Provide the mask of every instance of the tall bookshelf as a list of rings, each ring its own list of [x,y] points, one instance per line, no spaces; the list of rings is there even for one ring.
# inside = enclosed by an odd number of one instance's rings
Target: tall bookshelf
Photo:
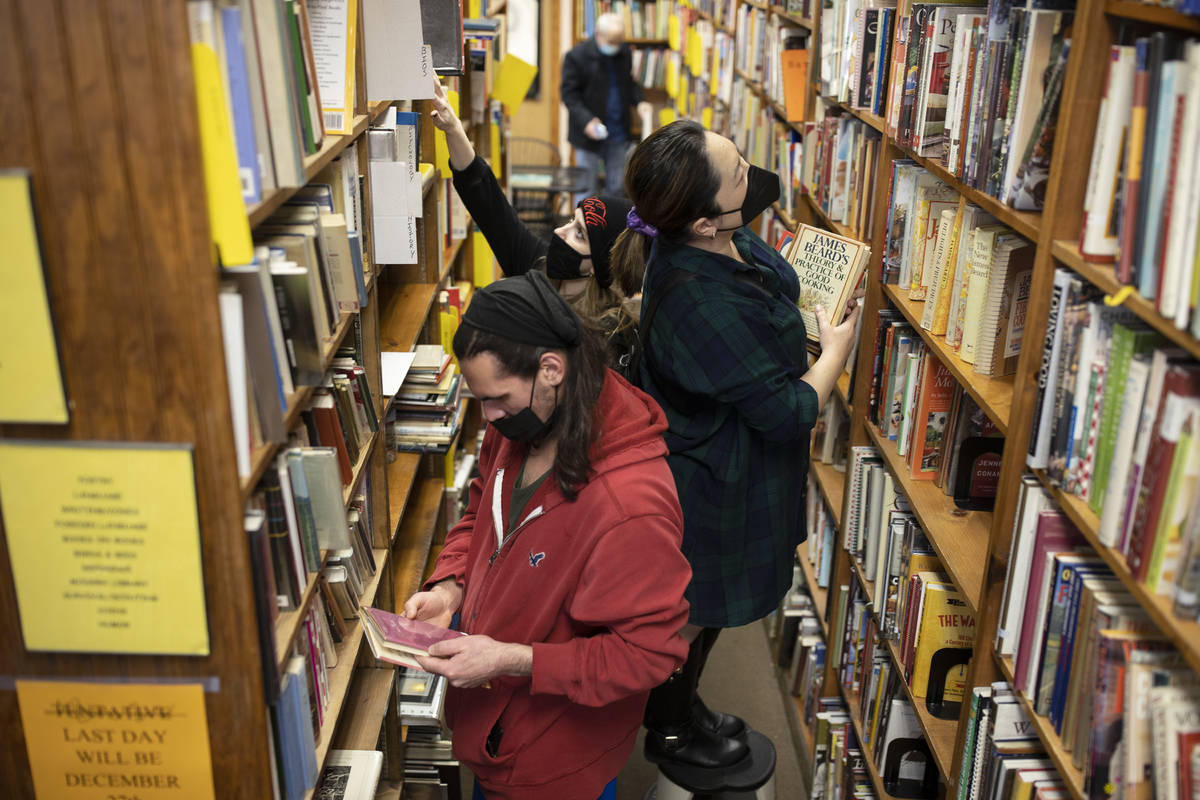
[[[213,781],[217,797],[271,797],[272,787],[268,710],[260,662],[262,647],[254,616],[254,576],[243,521],[244,505],[279,449],[269,444],[253,452],[251,475],[239,481],[218,304],[220,272],[211,247],[186,2],[43,3],[13,0],[2,5],[0,103],[6,125],[0,141],[0,166],[28,170],[71,420],[65,425],[1,425],[0,438],[143,443],[189,443],[194,449],[195,486],[210,654],[202,657],[27,652],[24,647],[8,548],[0,545],[0,619],[3,623],[0,692],[0,796],[35,796],[14,679],[203,684]],[[388,462],[383,424],[363,449],[343,496],[347,504],[366,475],[370,479],[376,573],[361,598],[362,604],[394,609],[419,587],[445,528],[441,455],[403,454]],[[375,264],[367,278],[368,304],[355,314],[343,313],[322,354],[325,368],[356,325],[362,335],[363,361],[380,420],[384,417],[379,355],[382,350],[410,351],[417,342],[437,342],[436,297],[450,281],[470,277],[470,244],[443,242],[437,220],[446,215],[447,176],[432,175],[424,184],[421,264],[408,269]],[[380,797],[400,797],[404,734],[396,723],[393,695],[395,669],[378,667],[364,643],[360,622],[337,645],[338,663],[329,672],[329,706],[316,743],[319,768],[332,748],[375,749],[382,736],[388,758]],[[365,176],[363,225],[370,241],[370,193],[365,133],[393,104],[366,102],[362,14],[359,10],[354,127],[347,135],[327,134],[319,150],[303,160],[307,181],[358,141],[359,173]],[[274,652],[284,662],[315,594],[316,576],[311,572],[298,610],[280,613],[274,631]],[[252,231],[297,192],[294,188],[274,190],[246,211]],[[286,399],[285,422],[294,429],[313,390],[302,388]],[[434,162],[433,133],[424,114],[421,161]],[[487,130],[472,132],[479,152],[502,162],[505,152],[490,153]]]
[[[1200,343],[1136,294],[1123,293],[1110,265],[1085,262],[1078,249],[1083,200],[1111,46],[1125,27],[1140,31],[1170,30],[1186,36],[1200,33],[1200,21],[1162,6],[1117,0],[1078,0],[1045,206],[1041,213],[1020,212],[960,181],[936,159],[921,157],[889,136],[883,118],[820,95],[819,82],[808,84],[807,119],[821,105],[857,118],[879,133],[882,141],[874,171],[875,191],[871,213],[859,231],[831,218],[805,193],[791,215],[778,206],[772,211],[790,229],[802,221],[869,242],[871,249],[861,342],[871,343],[876,311],[886,307],[897,309],[1006,437],[995,511],[958,513],[948,497],[908,479],[908,470],[866,418],[872,353],[867,343],[856,354],[859,379],[851,397],[841,384],[833,402],[843,402],[850,416],[851,445],[875,445],[904,493],[949,575],[978,619],[967,687],[1013,679],[1012,659],[998,657],[994,645],[1021,481],[1037,397],[1037,378],[1055,268],[1069,267],[1194,358],[1200,358]],[[976,375],[943,340],[920,326],[921,305],[877,280],[885,242],[890,164],[901,157],[913,160],[983,210],[1037,245],[1023,347],[1015,375],[995,380]],[[1099,543],[1098,519],[1086,503],[1055,488],[1043,473],[1035,473],[1077,528],[1192,669],[1200,670],[1200,624],[1174,616],[1170,601],[1154,594],[1132,576],[1123,554]],[[966,734],[967,702],[957,722],[933,719],[914,703],[947,795],[956,793]],[[1083,800],[1083,777],[1046,718],[1035,714],[1028,698],[1016,693],[1074,799]],[[810,66],[819,63],[821,2],[813,2],[811,18],[756,0],[738,0],[738,7],[749,6],[811,31]],[[848,490],[846,474],[814,462],[815,481],[841,528],[842,498]],[[855,582],[872,589],[852,557],[838,546],[829,587]],[[820,611],[828,600],[808,565],[803,544],[800,553],[806,584]],[[793,721],[804,760],[811,759],[812,736],[798,716]],[[787,117],[744,72],[738,76],[783,123]],[[823,696],[837,696],[841,689],[827,664]],[[876,773],[872,775],[877,795],[887,797]],[[899,664],[894,645],[891,659]],[[696,9],[699,18],[712,17]]]

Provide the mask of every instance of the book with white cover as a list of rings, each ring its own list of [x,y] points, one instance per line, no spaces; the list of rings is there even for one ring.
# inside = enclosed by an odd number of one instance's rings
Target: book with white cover
[[[381,772],[383,754],[378,751],[348,750],[331,750],[326,758],[325,767],[312,800],[372,800],[375,796]]]

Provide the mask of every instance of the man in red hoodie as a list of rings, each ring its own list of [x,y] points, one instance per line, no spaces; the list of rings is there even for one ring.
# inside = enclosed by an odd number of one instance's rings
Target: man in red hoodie
[[[477,289],[453,342],[462,372],[490,424],[480,450],[480,477],[472,481],[467,512],[449,533],[429,582],[404,605],[405,616],[447,625],[456,611],[468,636],[435,645],[421,666],[449,679],[445,718],[453,731],[454,754],[475,773],[477,798],[592,800],[609,791],[634,746],[649,690],[663,681],[685,660],[689,645],[679,636],[689,610],[683,595],[691,571],[680,550],[682,517],[662,437],[667,420],[655,402],[604,366],[604,343],[572,311],[540,272],[534,271]]]

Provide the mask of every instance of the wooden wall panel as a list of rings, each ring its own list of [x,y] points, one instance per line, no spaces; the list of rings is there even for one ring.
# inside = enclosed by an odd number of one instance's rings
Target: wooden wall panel
[[[124,677],[217,679],[218,690],[206,694],[215,783],[218,797],[269,797],[268,742],[252,600],[252,581],[241,516],[217,304],[218,274],[211,254],[198,138],[185,3],[181,0],[3,0],[0,11],[0,167],[24,167],[31,171],[51,305],[54,313],[72,419],[67,426],[0,426],[0,437],[193,443],[211,653],[207,658],[27,653],[23,647],[7,549],[0,545],[0,624],[4,629],[0,666],[0,724],[6,747],[0,749],[0,797],[32,796],[12,677]]]

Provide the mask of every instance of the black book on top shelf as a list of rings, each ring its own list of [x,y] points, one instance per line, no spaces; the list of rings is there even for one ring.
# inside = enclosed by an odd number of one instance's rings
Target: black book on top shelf
[[[431,47],[434,70],[439,75],[462,75],[464,62],[462,5],[458,0],[420,0],[424,41]]]

